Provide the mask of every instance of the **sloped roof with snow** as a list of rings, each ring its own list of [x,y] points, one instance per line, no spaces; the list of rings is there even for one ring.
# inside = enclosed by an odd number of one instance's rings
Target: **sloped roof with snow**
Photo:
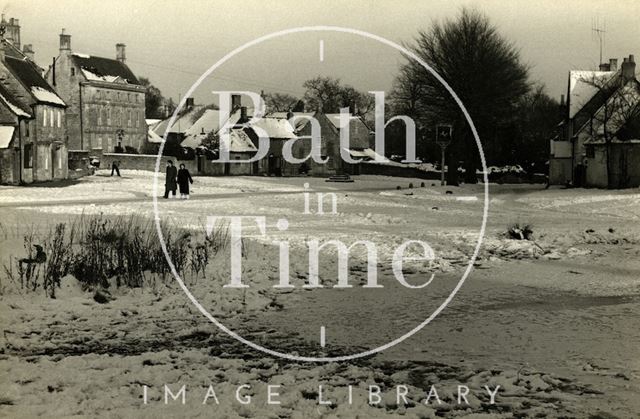
[[[196,112],[202,107],[200,106],[196,106],[192,108],[192,109],[177,117],[173,124],[167,133],[181,134],[185,134],[190,127],[194,124],[193,117]],[[171,120],[171,116],[159,122],[152,127],[153,131],[157,134],[161,136],[165,135],[168,125]]]
[[[0,128],[0,149],[5,149],[9,147],[14,134],[15,128],[14,126],[7,126],[1,125]]]
[[[70,55],[74,61],[81,69],[83,74],[88,81],[119,82],[129,84],[140,85],[139,81],[130,69],[126,64],[117,60],[108,58],[100,57],[77,53],[74,53]]]
[[[16,100],[8,90],[0,83],[0,103],[2,103],[8,108],[10,112],[17,116],[30,118],[31,116],[30,111],[26,108],[20,102]]]
[[[302,130],[308,123],[310,119],[306,117],[313,117],[315,114],[315,112],[292,112],[292,116],[299,117],[295,119],[295,126],[294,128],[296,132]],[[267,117],[275,118],[280,119],[289,119],[289,112],[272,112],[267,115]]]
[[[270,139],[287,139],[296,138],[296,135],[292,126],[288,120],[268,117],[265,117],[256,121],[252,122],[251,127],[263,130]]]
[[[257,149],[246,132],[242,129],[233,129],[229,131],[228,140],[230,142],[229,147],[229,152],[253,152],[257,151]],[[221,141],[225,141],[225,139],[221,137]]]
[[[162,137],[154,132],[151,127],[148,127],[148,134],[147,139],[149,143],[156,144],[161,144],[163,139]]]
[[[598,86],[604,83],[612,77],[617,72],[613,71],[600,71],[574,70],[569,73],[569,118],[573,118],[593,97],[599,91]]]
[[[5,56],[4,62],[12,74],[23,86],[31,95],[35,102],[65,107],[66,105],[64,102],[31,63],[27,60],[14,58],[14,57]],[[31,103],[23,103],[23,105],[29,106]]]
[[[615,140],[621,129],[626,125],[634,118],[639,118],[638,111],[638,107],[640,103],[640,84],[637,80],[632,80],[616,91],[609,101],[608,114],[605,119],[605,104],[602,105],[594,115],[593,121],[585,123],[576,133],[576,135],[589,128],[590,124],[593,124],[595,134],[585,140],[585,144],[597,144],[605,142],[605,123],[609,133],[613,134]]]
[[[184,147],[196,148],[201,145],[202,141],[212,132],[217,132],[220,127],[220,110],[207,109],[200,118],[193,123],[185,132],[185,138],[181,144]]]

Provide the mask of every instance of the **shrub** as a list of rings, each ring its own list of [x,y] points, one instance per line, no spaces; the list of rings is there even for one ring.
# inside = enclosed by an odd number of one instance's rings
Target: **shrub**
[[[525,224],[515,223],[507,228],[507,236],[512,239],[519,240],[532,240],[533,232],[531,224]]]

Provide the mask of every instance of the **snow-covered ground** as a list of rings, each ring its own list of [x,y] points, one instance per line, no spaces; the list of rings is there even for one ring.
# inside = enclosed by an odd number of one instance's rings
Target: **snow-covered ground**
[[[586,416],[599,410],[625,418],[640,410],[636,395],[640,387],[640,364],[637,359],[640,282],[640,193],[636,190],[617,191],[546,189],[538,185],[491,185],[487,229],[475,268],[451,304],[426,328],[399,345],[359,364],[344,363],[323,365],[276,362],[224,335],[199,313],[172,280],[148,283],[141,289],[113,291],[114,301],[100,305],[71,277],[66,277],[55,301],[22,289],[1,277],[0,326],[4,331],[0,356],[0,373],[10,378],[0,394],[0,415],[10,417],[58,416],[121,417],[141,416],[300,417],[320,415],[381,417],[384,413],[414,416],[490,414],[494,417],[533,416]],[[456,286],[479,237],[484,202],[483,185],[441,187],[424,180],[359,175],[352,184],[337,184],[314,178],[196,177],[191,201],[159,200],[160,219],[201,232],[208,216],[266,216],[267,233],[262,237],[254,226],[247,229],[252,240],[245,247],[244,275],[251,288],[244,292],[221,287],[229,277],[229,256],[221,252],[212,262],[205,279],[188,279],[188,286],[201,303],[224,324],[269,348],[311,356],[345,353],[382,344],[407,332],[429,315]],[[22,235],[27,227],[41,232],[57,222],[66,222],[80,214],[131,215],[153,218],[151,173],[122,170],[123,178],[110,178],[106,170],[66,187],[0,188],[0,246],[5,264],[8,256],[23,256]],[[354,249],[355,262],[350,267],[352,290],[305,290],[300,288],[307,275],[306,241],[313,239],[342,241],[369,240],[377,245],[380,289],[362,289],[366,276],[363,249]],[[438,384],[445,394],[460,383],[472,387],[471,406],[455,406],[450,393],[443,405],[397,406],[390,395],[377,407],[358,402],[333,409],[317,405],[313,388],[326,383],[330,397],[341,401],[348,383],[352,382],[360,395],[369,384],[381,383],[385,391],[406,383],[413,394]],[[436,280],[423,291],[404,289],[394,279],[389,260],[397,247],[408,238],[428,241],[435,253],[435,261],[410,264],[405,271],[408,282],[418,284],[434,272]],[[279,263],[275,239],[290,242],[292,290],[271,288],[277,282]],[[164,382],[176,389],[186,383],[194,387],[194,400],[185,407],[162,405],[159,390]],[[337,214],[305,214],[305,192],[309,192],[311,212],[317,212],[316,192],[337,194]],[[247,407],[233,402],[233,384],[251,383],[257,402]],[[533,225],[534,241],[511,240],[503,233],[515,222]],[[281,407],[265,406],[265,384],[285,384]],[[499,407],[488,407],[480,389],[499,382],[506,391],[498,395]],[[323,256],[321,278],[331,282],[338,268],[334,256]],[[202,406],[201,402],[209,382],[215,386],[221,406]],[[152,403],[143,406],[141,385],[150,385]],[[318,344],[320,326],[327,328],[327,348]],[[289,229],[278,231],[276,221],[286,217]],[[325,212],[329,212],[331,199],[325,199]]]

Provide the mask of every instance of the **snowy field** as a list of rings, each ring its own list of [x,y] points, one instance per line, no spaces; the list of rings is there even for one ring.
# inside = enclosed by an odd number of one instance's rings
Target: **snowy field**
[[[171,417],[337,417],[401,415],[405,417],[584,417],[601,412],[627,418],[639,411],[640,365],[636,352],[640,341],[640,190],[545,189],[540,185],[491,185],[486,233],[471,275],[448,307],[433,322],[407,340],[378,355],[352,363],[317,364],[275,360],[234,341],[201,315],[171,278],[133,289],[111,287],[114,300],[102,305],[71,276],[65,277],[55,300],[25,289],[1,276],[0,319],[3,335],[0,351],[0,373],[10,378],[0,393],[0,417]],[[230,269],[226,250],[215,256],[204,277],[188,278],[187,286],[204,306],[233,330],[269,348],[305,356],[332,356],[375,347],[401,336],[421,322],[451,293],[468,264],[479,237],[484,203],[483,186],[441,187],[427,180],[356,175],[354,183],[340,184],[312,178],[196,177],[190,201],[159,199],[159,218],[201,234],[208,216],[266,216],[266,235],[260,235],[254,224],[248,227],[243,276],[252,287],[244,292],[222,288]],[[55,224],[92,216],[134,216],[153,220],[153,175],[148,172],[122,170],[122,178],[108,177],[108,170],[63,187],[0,187],[0,247],[4,266],[11,258],[26,256],[22,244],[26,230],[44,234]],[[301,289],[308,270],[305,242],[310,240],[373,241],[378,254],[381,289],[362,289],[367,277],[364,250],[355,247],[350,272],[354,289]],[[393,278],[390,260],[396,248],[407,239],[426,241],[434,249],[435,259],[405,266],[406,281],[418,285],[433,273],[436,279],[424,291],[403,288]],[[291,243],[290,270],[296,289],[276,289],[279,263],[275,239]],[[175,390],[187,382],[193,387],[188,404],[164,406],[160,389],[165,382]],[[309,192],[311,213],[317,211],[316,193],[336,193],[337,214],[305,214],[305,192]],[[234,402],[234,385],[250,383],[256,401],[249,406]],[[504,233],[514,223],[532,225],[533,240],[513,240]],[[266,384],[282,384],[281,406],[266,406]],[[321,278],[332,282],[338,269],[334,256],[323,255]],[[383,401],[376,406],[366,405],[365,389],[373,383],[383,387]],[[328,387],[326,398],[339,402],[337,407],[317,406],[317,385]],[[458,384],[470,386],[469,404],[457,405],[455,391]],[[201,405],[208,384],[215,386],[220,405]],[[442,403],[420,403],[432,384],[437,385]],[[397,404],[395,385],[408,385],[410,403]],[[503,386],[492,406],[483,385]],[[354,384],[354,404],[345,403],[345,388]],[[142,385],[150,386],[150,404],[142,404]],[[288,219],[288,230],[280,232],[275,225],[280,218]],[[319,344],[319,328],[326,328],[326,348]],[[330,199],[325,199],[325,212],[330,212]]]

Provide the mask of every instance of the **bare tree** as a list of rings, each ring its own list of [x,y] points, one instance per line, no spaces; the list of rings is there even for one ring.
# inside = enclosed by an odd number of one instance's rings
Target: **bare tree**
[[[471,116],[483,142],[492,141],[495,130],[509,120],[520,98],[529,90],[527,66],[521,63],[518,50],[508,41],[502,37],[486,17],[477,11],[464,9],[456,19],[435,23],[428,31],[420,31],[413,44],[408,47],[433,68],[453,89],[464,104]],[[448,183],[457,184],[457,163],[459,155],[464,157],[467,183],[477,183],[475,172],[479,165],[477,148],[469,127],[459,107],[445,87],[429,72],[416,61],[408,58],[396,81],[394,96],[397,100],[405,99],[407,108],[415,110],[421,126],[432,126],[438,123],[452,123],[454,127],[454,138],[449,153],[449,170]]]
[[[267,112],[285,112],[291,110],[296,107],[297,103],[299,102],[298,98],[288,94],[278,93],[265,93],[263,99],[265,102]]]
[[[353,113],[362,116],[366,114],[372,110],[374,106],[374,100],[373,96],[359,91],[353,87],[348,85],[342,85],[339,79],[319,76],[313,79],[308,80],[302,85],[306,90],[304,97],[304,101],[308,109],[320,111],[326,113],[338,113],[341,107],[350,107]]]

